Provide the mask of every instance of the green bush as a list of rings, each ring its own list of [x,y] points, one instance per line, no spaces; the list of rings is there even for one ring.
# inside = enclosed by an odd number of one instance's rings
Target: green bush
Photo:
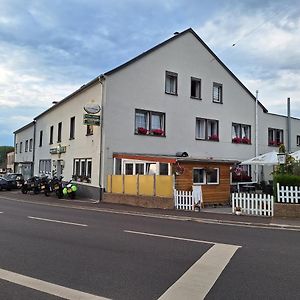
[[[296,175],[284,174],[277,174],[279,175],[274,175],[273,180],[273,184],[274,196],[277,202],[277,184],[278,182],[280,186],[300,186],[300,176]]]

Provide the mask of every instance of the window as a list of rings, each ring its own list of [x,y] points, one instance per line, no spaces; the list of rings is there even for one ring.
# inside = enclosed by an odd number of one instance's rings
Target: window
[[[211,169],[207,169],[205,170],[206,174],[206,183],[209,184],[218,184],[219,182],[219,169],[217,168],[213,168]]]
[[[200,100],[201,98],[201,79],[193,78],[192,76],[191,81],[191,98],[198,99]]]
[[[42,174],[50,174],[51,172],[51,160],[42,159],[43,160],[39,160],[39,173]]]
[[[283,143],[283,130],[281,129],[277,129],[269,128],[268,131],[268,145],[270,146],[274,146],[276,147]]]
[[[18,147],[18,143],[16,143],[15,146],[15,152],[17,155]]]
[[[127,160],[115,158],[114,161],[114,175],[122,175],[120,174],[131,175],[170,175],[171,170],[170,165],[170,163],[165,163],[153,162],[137,160],[125,159]]]
[[[300,135],[297,135],[296,140],[297,147],[298,146],[300,146]]]
[[[241,144],[239,143],[246,144],[251,144],[251,126],[249,125],[240,124],[236,123],[232,123],[232,143]]]
[[[205,182],[205,173],[204,169],[193,169],[193,183],[195,183],[204,184]]]
[[[33,145],[33,141],[32,137],[29,141],[29,152],[32,152]]]
[[[25,152],[28,152],[28,140],[26,140],[25,143]]]
[[[58,143],[61,142],[62,127],[62,122],[59,122],[58,125],[58,130],[57,141]]]
[[[71,117],[70,122],[70,139],[74,139],[75,137],[75,117]]]
[[[22,150],[23,142],[20,142],[20,153],[22,153]]]
[[[50,129],[50,137],[49,144],[53,144],[53,134],[54,126],[51,126]]]
[[[93,125],[88,125],[86,126],[87,130],[86,135],[89,136],[89,135],[93,135]]]
[[[167,163],[159,163],[159,175],[168,175],[169,173],[169,164]]]
[[[165,93],[175,95],[177,95],[177,77],[178,77],[177,73],[173,73],[173,72],[166,71],[165,84]]]
[[[125,163],[125,175],[133,175],[133,163]]]
[[[73,179],[79,181],[90,183],[91,182],[92,166],[92,159],[88,158],[77,158],[79,159],[74,159],[73,168]]]
[[[43,132],[41,129],[40,133],[39,142],[39,147],[42,147],[43,139]]]
[[[224,102],[223,101],[222,96],[223,93],[222,88],[222,84],[216,83],[214,81],[213,86],[213,102],[220,103]]]
[[[145,164],[143,163],[136,163],[135,166],[135,174],[144,175]]]
[[[198,184],[219,184],[219,168],[194,168],[193,171],[193,183]]]
[[[136,109],[135,112],[135,133],[137,134],[144,135],[161,136],[165,136],[165,114],[160,112],[156,112],[140,110]]]
[[[213,141],[219,141],[219,135],[218,124],[218,120],[205,119],[201,118],[197,118],[196,121],[196,139],[206,140]]]

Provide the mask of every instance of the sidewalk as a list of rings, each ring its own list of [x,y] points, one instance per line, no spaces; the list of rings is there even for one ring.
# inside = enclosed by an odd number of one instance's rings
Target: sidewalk
[[[120,204],[116,204],[101,202],[89,199],[77,199],[73,200],[69,199],[59,199],[53,195],[54,196],[46,197],[43,195],[37,195],[29,194],[23,195],[20,191],[7,192],[1,191],[0,197],[14,198],[20,201],[39,203],[43,203],[52,205],[56,205],[81,209],[86,209],[98,211],[108,211],[122,213],[127,213],[152,217],[156,217],[172,219],[196,221],[200,222],[213,223],[234,224],[238,225],[266,227],[295,229],[300,230],[300,219],[284,218],[276,218],[252,216],[243,215],[239,216],[233,215],[231,212],[231,207],[206,208],[199,212],[170,209],[155,209],[132,206]]]

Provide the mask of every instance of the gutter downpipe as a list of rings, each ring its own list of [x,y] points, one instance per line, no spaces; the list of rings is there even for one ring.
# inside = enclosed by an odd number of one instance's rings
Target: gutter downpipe
[[[256,94],[255,109],[255,157],[259,156],[258,155],[258,90],[256,90]],[[255,168],[255,180],[258,184],[258,165],[256,165]]]
[[[287,101],[287,153],[290,153],[291,151],[291,123],[290,106],[290,99],[288,96]]]
[[[104,89],[105,87],[104,82],[105,78],[103,74],[99,76],[98,79],[102,87],[101,92],[102,93],[101,98],[101,104],[100,123],[100,148],[99,167],[99,190],[100,188],[99,203],[103,200],[104,188],[104,168],[103,164],[104,160],[104,155],[103,136],[103,120],[104,112],[103,114],[104,98],[104,94],[105,96]]]

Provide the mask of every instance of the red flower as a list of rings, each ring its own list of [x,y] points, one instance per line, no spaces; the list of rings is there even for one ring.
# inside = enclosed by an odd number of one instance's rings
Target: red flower
[[[159,136],[164,135],[164,131],[161,129],[155,129],[151,130],[151,133],[154,135],[161,135]]]
[[[239,137],[234,137],[232,140],[233,143],[241,143],[242,141],[243,140]]]
[[[242,142],[244,144],[250,144],[251,143],[250,139],[246,138],[248,137],[243,137]]]
[[[137,131],[139,135],[140,134],[144,134],[143,135],[147,134],[148,130],[147,129],[142,127],[138,127]]]
[[[210,136],[209,139],[209,140],[214,141],[219,141],[219,139],[218,135],[214,134]]]

